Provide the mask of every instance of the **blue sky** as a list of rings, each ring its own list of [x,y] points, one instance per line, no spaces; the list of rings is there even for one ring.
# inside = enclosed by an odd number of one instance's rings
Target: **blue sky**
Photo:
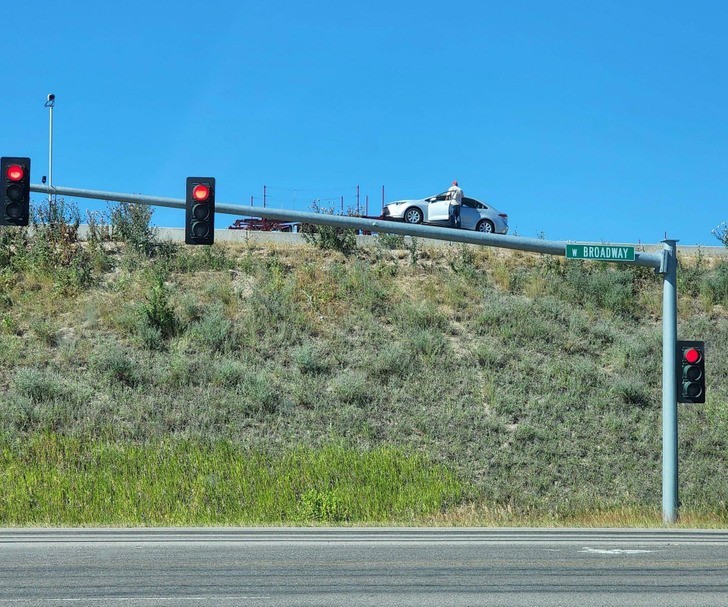
[[[183,198],[186,175],[216,176],[218,201],[262,205],[263,186],[267,184],[269,205],[308,211],[314,198],[336,208],[354,206],[357,184],[362,208],[368,194],[370,214],[379,214],[383,185],[386,201],[437,194],[457,178],[466,193],[509,213],[512,233],[561,240],[657,242],[667,235],[685,244],[718,245],[710,230],[728,219],[728,82],[728,5],[721,2],[590,1],[429,2],[227,2],[47,2],[15,3],[16,33],[9,26],[11,11],[4,10],[0,53],[6,76],[0,100],[0,155],[30,155],[36,184],[48,167],[48,110],[43,107],[47,93],[56,93],[53,181],[55,185]],[[182,226],[183,211],[157,208],[153,219],[158,226]],[[78,199],[81,210],[105,205]],[[218,227],[234,218],[219,216]]]

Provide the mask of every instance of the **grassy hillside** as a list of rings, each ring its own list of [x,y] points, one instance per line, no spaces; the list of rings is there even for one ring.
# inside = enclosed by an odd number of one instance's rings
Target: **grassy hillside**
[[[660,524],[661,491],[661,278],[649,270],[464,246],[429,249],[398,237],[380,237],[374,245],[347,254],[314,246],[219,245],[209,248],[150,243],[147,233],[115,230],[117,242],[107,242],[101,229],[85,244],[76,242],[74,228],[61,223],[39,224],[34,235],[3,229],[0,233],[0,474],[5,490],[0,497],[0,524],[225,524],[305,522],[487,524]],[[680,497],[685,524],[726,525],[728,511],[728,262],[697,257],[679,260],[679,338],[707,341],[708,403],[679,406]]]

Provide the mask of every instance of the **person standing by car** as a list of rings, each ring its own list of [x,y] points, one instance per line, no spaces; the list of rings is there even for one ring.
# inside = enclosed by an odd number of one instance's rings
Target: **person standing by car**
[[[452,228],[461,228],[460,214],[463,196],[463,191],[459,186],[457,180],[454,180],[451,187],[448,190],[448,194],[450,202],[450,207],[449,211],[450,219],[450,224]]]

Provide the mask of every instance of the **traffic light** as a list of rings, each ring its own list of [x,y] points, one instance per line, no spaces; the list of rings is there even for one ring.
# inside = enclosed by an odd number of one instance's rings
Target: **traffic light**
[[[677,341],[677,362],[676,366],[678,403],[705,403],[705,356],[704,341]]]
[[[27,226],[29,222],[30,209],[29,205],[30,199],[30,158],[24,157],[1,157],[0,162],[0,182],[2,186],[2,208],[0,208],[0,225]]]
[[[186,207],[185,244],[202,245],[211,245],[214,241],[215,193],[215,179],[211,177],[188,177],[186,181]]]

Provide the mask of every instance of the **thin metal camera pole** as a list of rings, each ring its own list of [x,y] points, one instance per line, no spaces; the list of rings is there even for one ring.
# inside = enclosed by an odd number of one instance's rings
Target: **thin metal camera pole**
[[[53,187],[52,167],[53,141],[53,113],[55,100],[55,96],[50,96],[45,105],[45,106],[49,108],[49,159],[48,174],[49,188]],[[52,189],[49,189],[48,196],[48,202],[52,203]]]
[[[677,327],[677,301],[676,278],[677,271],[676,248],[677,241],[665,239],[663,243],[663,257],[664,261],[663,274],[663,343],[662,422],[662,483],[663,493],[662,498],[663,524],[671,524],[676,522],[679,508],[678,493],[678,434],[677,411],[677,388],[675,374]]]

